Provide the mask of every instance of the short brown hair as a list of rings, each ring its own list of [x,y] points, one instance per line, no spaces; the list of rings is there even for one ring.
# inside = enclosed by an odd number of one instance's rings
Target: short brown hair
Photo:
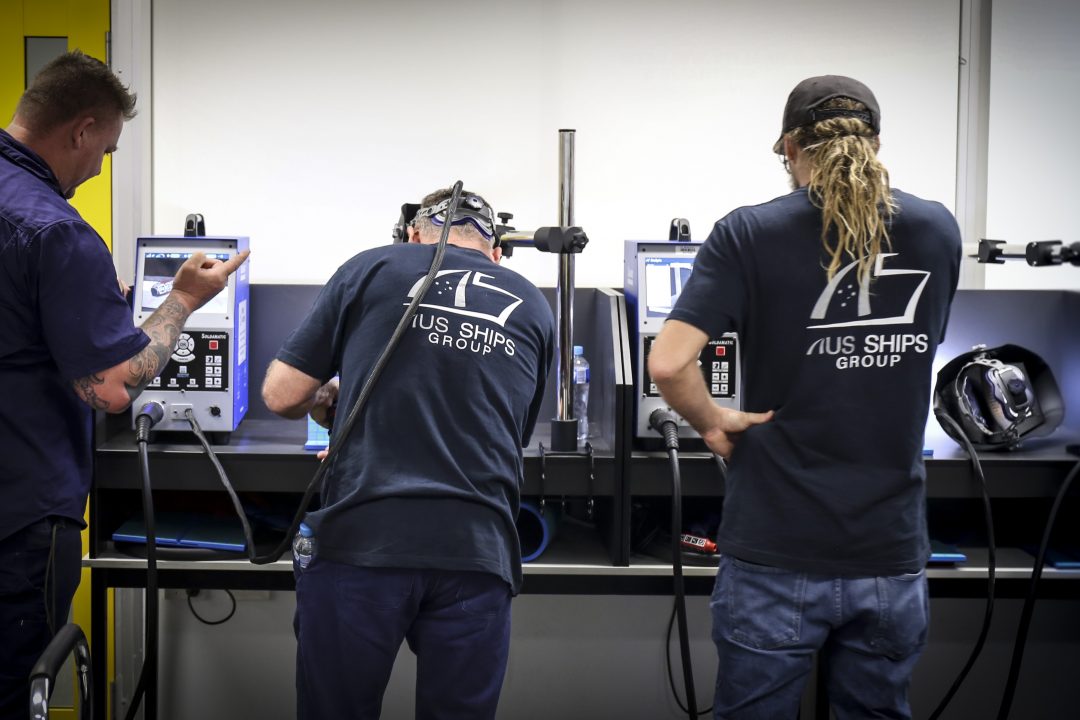
[[[126,121],[135,117],[136,95],[128,90],[106,64],[75,49],[58,57],[46,64],[36,76],[19,101],[15,112],[32,132],[47,132],[82,115],[90,115],[97,118],[120,113]]]

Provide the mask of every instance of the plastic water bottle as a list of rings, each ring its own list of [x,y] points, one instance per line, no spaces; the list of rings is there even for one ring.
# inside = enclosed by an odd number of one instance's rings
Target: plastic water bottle
[[[301,523],[299,527],[299,531],[293,543],[293,549],[294,559],[297,565],[301,570],[306,568],[309,564],[313,556],[315,547],[315,540],[313,530],[305,523]]]
[[[582,346],[574,346],[573,373],[573,412],[578,424],[577,437],[579,443],[585,442],[588,438],[588,407],[590,376],[589,362],[584,357]]]

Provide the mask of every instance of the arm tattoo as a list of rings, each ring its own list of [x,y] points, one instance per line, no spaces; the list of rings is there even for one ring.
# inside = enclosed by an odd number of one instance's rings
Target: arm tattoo
[[[141,328],[150,338],[150,343],[141,351],[128,361],[128,376],[125,380],[125,388],[130,399],[134,400],[142,392],[144,388],[162,372],[174,350],[177,339],[190,313],[182,303],[168,297],[163,304],[145,321]]]
[[[91,407],[96,410],[109,410],[109,402],[106,400],[97,396],[95,387],[104,383],[104,379],[99,374],[92,374],[74,381],[75,388],[77,392],[84,400]]]

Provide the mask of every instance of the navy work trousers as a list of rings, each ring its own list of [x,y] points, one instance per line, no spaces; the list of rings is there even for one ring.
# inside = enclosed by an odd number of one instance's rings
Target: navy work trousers
[[[29,676],[31,669],[52,638],[50,615],[54,629],[58,629],[67,622],[71,601],[79,582],[82,550],[79,526],[68,519],[43,519],[0,541],[0,720],[25,720],[29,715]]]
[[[416,716],[418,720],[494,719],[509,653],[511,595],[509,585],[495,575],[473,572],[358,567],[320,559],[317,554],[306,569],[296,568],[297,608],[294,625],[298,643],[296,680],[298,719],[374,719],[380,717],[383,695],[403,639],[417,657]]]

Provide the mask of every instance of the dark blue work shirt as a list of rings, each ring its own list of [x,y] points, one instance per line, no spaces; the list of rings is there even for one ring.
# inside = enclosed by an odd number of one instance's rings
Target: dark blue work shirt
[[[441,270],[382,375],[363,412],[325,476],[321,509],[307,516],[316,536],[316,556],[353,565],[489,572],[503,578],[516,594],[521,585],[521,553],[515,524],[523,481],[522,448],[528,443],[536,421],[553,352],[554,322],[549,304],[535,286],[511,270],[499,266],[479,251],[448,245]],[[305,322],[288,338],[277,358],[324,383],[336,374],[341,376],[337,421],[341,424],[433,260],[435,245],[398,244],[365,251],[345,263],[325,286]]]
[[[738,439],[731,461],[718,540],[720,550],[751,562],[836,576],[893,575],[920,570],[929,556],[925,516],[925,472],[922,449],[931,392],[932,359],[943,336],[958,277],[962,243],[955,219],[944,206],[893,190],[899,209],[889,228],[890,241],[878,257],[870,287],[860,287],[855,266],[846,263],[830,281],[825,274],[829,262],[821,241],[821,211],[811,203],[805,188],[764,204],[737,209],[718,222],[696,257],[694,270],[669,318],[687,322],[715,338],[728,331],[738,331],[742,340],[743,410],[776,411],[773,421],[750,428]]]
[[[39,156],[0,129],[0,540],[45,516],[58,515],[81,522],[91,479],[91,410],[73,391],[72,381],[109,368],[137,354],[150,339],[133,325],[131,312],[119,290],[111,256],[103,240],[62,195],[56,176]]]

